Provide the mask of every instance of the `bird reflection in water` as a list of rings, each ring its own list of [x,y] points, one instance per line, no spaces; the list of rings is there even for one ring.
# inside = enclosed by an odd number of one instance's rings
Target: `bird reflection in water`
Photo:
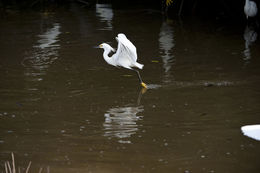
[[[144,110],[143,106],[140,106],[140,103],[142,95],[146,90],[147,89],[143,88],[142,89],[139,94],[137,101],[137,105],[135,106],[127,106],[111,108],[104,114],[105,120],[103,124],[104,130],[104,136],[105,136],[109,138],[119,138],[118,142],[121,143],[132,143],[130,139],[132,135],[136,134],[139,129],[138,121],[142,120],[142,116],[138,114],[144,111]]]
[[[97,2],[96,7],[96,14],[99,18],[100,16],[100,21],[102,22],[106,22],[107,26],[101,29],[102,30],[112,30],[113,28],[112,24],[113,16],[114,15],[113,12],[111,4],[98,4]]]
[[[159,44],[161,52],[162,55],[161,55],[163,63],[164,72],[165,72],[164,82],[167,83],[171,82],[171,75],[172,77],[170,70],[175,61],[174,56],[171,52],[175,45],[174,41],[174,37],[173,28],[169,23],[169,21],[164,21],[160,29],[159,38]]]
[[[257,39],[257,37],[258,35],[254,26],[247,25],[244,32],[245,48],[244,52],[243,50],[245,64],[248,64],[250,62],[251,56],[250,47]]]

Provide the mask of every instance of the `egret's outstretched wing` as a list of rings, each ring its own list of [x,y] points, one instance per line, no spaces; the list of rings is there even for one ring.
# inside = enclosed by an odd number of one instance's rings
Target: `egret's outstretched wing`
[[[124,34],[118,34],[118,38],[117,36],[116,38],[118,42],[118,47],[117,51],[115,55],[115,60],[124,67],[128,65],[129,66],[134,65],[137,60],[137,56],[136,47],[128,40]]]
[[[250,125],[242,126],[241,129],[244,135],[245,135],[256,140],[260,141],[260,125],[258,124],[256,125]]]
[[[119,42],[122,43],[123,48],[128,52],[131,58],[133,58],[133,61],[137,61],[137,53],[136,48],[132,43],[131,41],[127,39],[127,37],[123,34],[122,33],[117,35],[119,36],[117,37]]]

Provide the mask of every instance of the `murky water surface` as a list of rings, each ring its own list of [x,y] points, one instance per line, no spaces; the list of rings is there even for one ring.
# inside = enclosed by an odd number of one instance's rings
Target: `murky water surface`
[[[167,20],[162,17],[160,12],[145,9],[117,10],[108,5],[99,4],[93,9],[82,8],[75,3],[66,9],[58,9],[51,12],[39,13],[35,12],[13,13],[0,20],[0,125],[0,151],[1,170],[4,170],[3,163],[11,158],[10,153],[14,151],[17,166],[26,167],[29,161],[32,161],[32,172],[43,168],[43,172],[103,172],[181,172],[190,173],[201,172],[216,173],[259,173],[260,143],[243,135],[240,126],[260,123],[260,45],[257,39],[257,33],[251,26],[226,24],[214,21],[202,21],[197,19]],[[107,65],[102,56],[103,50],[93,48],[103,42],[117,46],[115,36],[120,32],[125,33],[138,49],[139,62],[145,65],[141,74],[150,89],[142,90],[135,72],[124,69],[120,69]]]

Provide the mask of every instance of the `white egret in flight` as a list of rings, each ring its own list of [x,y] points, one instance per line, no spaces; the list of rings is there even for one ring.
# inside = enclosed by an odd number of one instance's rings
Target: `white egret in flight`
[[[250,0],[245,0],[244,12],[247,18],[249,17],[253,17],[256,16],[256,15],[258,11],[257,6],[255,2]]]
[[[147,88],[147,86],[142,80],[139,71],[134,68],[142,69],[144,65],[137,62],[137,55],[136,48],[132,43],[130,40],[129,41],[125,35],[125,34],[120,33],[116,38],[116,39],[118,42],[118,47],[116,52],[117,53],[113,54],[110,58],[108,54],[112,51],[115,52],[115,49],[114,49],[109,45],[107,43],[103,43],[99,45],[99,48],[103,48],[104,50],[103,56],[105,61],[109,64],[118,67],[123,67],[129,69],[134,70],[137,72],[141,85],[145,88]]]

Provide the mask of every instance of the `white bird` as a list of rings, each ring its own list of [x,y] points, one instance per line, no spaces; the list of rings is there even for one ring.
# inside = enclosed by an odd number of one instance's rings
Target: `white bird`
[[[132,44],[130,40],[129,41],[125,35],[125,34],[120,33],[116,38],[116,39],[118,42],[118,47],[116,52],[117,53],[113,54],[110,58],[108,54],[112,51],[115,52],[115,51],[116,50],[106,43],[103,43],[99,45],[99,48],[103,48],[104,50],[103,54],[104,60],[109,64],[118,67],[123,67],[129,69],[134,70],[137,72],[141,85],[145,88],[147,88],[147,86],[142,80],[138,70],[137,70],[133,68],[137,68],[142,69],[144,65],[137,62],[137,56],[136,47]]]
[[[244,12],[247,18],[250,17],[255,17],[258,11],[257,6],[255,2],[250,0],[245,0]]]
[[[260,125],[245,125],[247,126],[242,126],[241,129],[244,135],[245,135],[256,140],[260,141]]]

